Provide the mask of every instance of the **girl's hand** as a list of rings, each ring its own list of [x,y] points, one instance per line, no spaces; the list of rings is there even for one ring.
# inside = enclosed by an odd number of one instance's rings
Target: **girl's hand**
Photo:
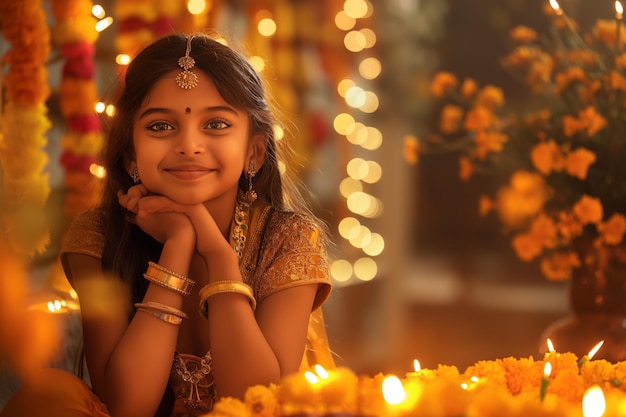
[[[148,190],[141,184],[130,188],[126,194],[119,192],[118,197],[120,204],[128,210],[135,214],[131,221],[136,224],[146,233],[162,244],[171,239],[175,238],[188,239],[195,242],[195,231],[188,217],[183,214],[169,210],[162,210],[158,211],[145,209],[145,207],[151,208],[153,199],[162,199],[172,201],[165,197],[149,195]]]
[[[131,186],[125,195],[121,190],[117,194],[119,203],[128,210],[136,214],[138,211],[138,203],[141,198],[150,194],[146,187],[142,184]]]
[[[223,253],[230,254],[233,252],[230,246],[228,239],[224,237],[211,215],[203,204],[190,205],[186,205],[175,202],[167,197],[154,195],[141,198],[139,202],[140,211],[156,214],[159,213],[179,213],[186,216],[193,226],[196,238],[196,251],[208,262],[210,257]]]

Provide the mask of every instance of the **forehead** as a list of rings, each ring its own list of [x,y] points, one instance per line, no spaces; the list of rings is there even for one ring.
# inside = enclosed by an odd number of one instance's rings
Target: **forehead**
[[[198,83],[196,87],[189,89],[184,89],[179,86],[176,81],[176,77],[182,71],[176,70],[170,72],[156,82],[145,98],[141,106],[140,110],[149,107],[160,107],[165,108],[182,107],[183,111],[185,108],[204,107],[227,106],[232,107],[220,94],[211,78],[201,71],[192,71],[198,76]],[[239,114],[242,110],[237,110]]]

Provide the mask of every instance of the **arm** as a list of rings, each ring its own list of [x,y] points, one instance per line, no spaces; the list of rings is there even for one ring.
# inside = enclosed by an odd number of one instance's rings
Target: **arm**
[[[167,384],[178,333],[178,327],[164,322],[144,313],[138,313],[128,322],[129,300],[128,290],[119,278],[103,277],[100,259],[76,253],[66,253],[64,257],[64,265],[79,295],[83,325],[85,353],[94,390],[107,406],[112,416],[153,416],[160,403]],[[163,236],[170,234],[165,240],[160,263],[165,266],[182,274],[186,273],[195,241],[189,221],[183,215],[171,220],[171,214],[157,214],[148,216],[142,213],[137,220],[145,225],[172,224],[179,230],[186,230],[186,233],[172,233],[159,229]],[[182,296],[151,283],[143,301],[156,301],[178,308],[182,308]],[[187,222],[186,229],[175,222]]]

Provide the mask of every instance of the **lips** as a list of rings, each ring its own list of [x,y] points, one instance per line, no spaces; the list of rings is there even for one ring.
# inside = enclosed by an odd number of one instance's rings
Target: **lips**
[[[174,166],[164,169],[164,171],[175,177],[179,179],[186,180],[191,180],[195,179],[200,178],[214,171],[214,170],[204,166],[192,164],[187,164],[183,165]]]

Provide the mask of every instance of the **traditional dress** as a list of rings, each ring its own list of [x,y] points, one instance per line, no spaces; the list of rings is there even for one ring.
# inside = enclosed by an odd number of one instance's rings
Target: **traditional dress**
[[[306,348],[302,363],[302,369],[317,362],[328,368],[332,368],[334,364],[327,341],[321,306],[331,291],[326,243],[318,226],[306,215],[284,211],[277,211],[259,199],[250,208],[248,226],[244,230],[245,245],[240,258],[240,269],[244,282],[252,287],[256,300],[260,303],[267,297],[279,291],[299,285],[318,284],[318,288],[309,322]],[[174,397],[173,411],[166,414],[173,417],[192,417],[206,413],[212,408],[215,398],[210,351],[202,357],[176,351],[173,360],[169,388],[166,394]],[[78,409],[75,414],[67,414],[67,408],[59,409],[60,414],[54,414],[49,404],[35,404],[27,393],[20,392],[10,400],[0,417],[40,415],[43,409],[50,416],[106,416],[106,408],[83,382],[68,373],[61,378],[75,378],[70,384],[75,397],[71,406]],[[78,216],[68,230],[62,250],[62,256],[69,253],[79,253],[101,259],[104,246],[104,239],[100,210],[90,210]],[[237,246],[231,234],[231,245]],[[59,398],[59,407],[64,407],[63,401]],[[47,383],[39,381],[39,389]],[[60,371],[56,371],[55,376],[58,381]],[[72,278],[66,268],[71,283]],[[235,227],[235,218],[231,230]],[[63,385],[59,380],[56,385]]]

